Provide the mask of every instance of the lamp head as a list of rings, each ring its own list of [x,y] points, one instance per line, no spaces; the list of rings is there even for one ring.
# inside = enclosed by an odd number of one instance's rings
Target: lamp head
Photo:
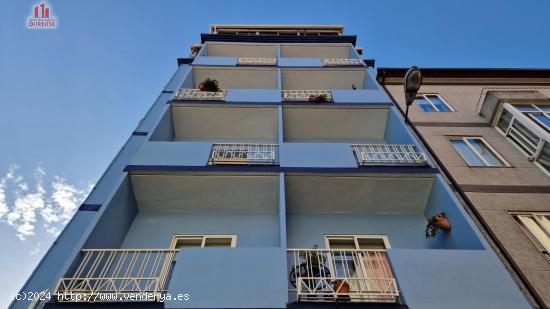
[[[404,84],[406,100],[406,105],[411,105],[422,83],[422,77],[421,70],[417,67],[413,65],[406,73],[404,77]]]

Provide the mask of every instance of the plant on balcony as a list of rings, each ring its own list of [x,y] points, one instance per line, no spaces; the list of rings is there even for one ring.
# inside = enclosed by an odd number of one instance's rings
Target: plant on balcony
[[[451,225],[450,221],[446,217],[444,213],[439,213],[428,219],[425,231],[426,239],[433,238],[436,236],[439,229],[450,231],[451,229]]]
[[[214,79],[207,78],[199,84],[199,90],[203,91],[214,92],[218,92],[220,91],[218,81]]]
[[[329,100],[326,94],[321,94],[319,95],[310,95],[308,99],[309,103],[310,102],[322,103],[329,102]]]

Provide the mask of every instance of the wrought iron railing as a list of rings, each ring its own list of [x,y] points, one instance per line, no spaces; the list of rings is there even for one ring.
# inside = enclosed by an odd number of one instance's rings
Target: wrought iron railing
[[[325,58],[327,59],[322,59],[323,65],[324,66],[365,66],[363,61],[360,59],[347,59],[329,58]]]
[[[276,58],[260,58],[240,57],[242,58],[238,58],[238,60],[237,64],[240,65],[261,66],[274,66],[278,63],[277,62]]]
[[[289,285],[291,293],[295,292],[298,301],[351,301],[374,302],[398,302],[399,293],[395,279],[388,262],[385,250],[321,249],[288,249],[289,273]]]
[[[176,100],[211,101],[225,101],[226,91],[220,91],[216,92],[208,91],[202,91],[198,89],[180,88],[176,94],[175,99]]]
[[[81,259],[75,271],[59,280],[55,289],[55,294],[59,302],[109,302],[132,301],[158,301],[165,288],[174,258],[178,251],[173,249],[83,249]]]
[[[219,144],[214,144],[210,155],[209,164],[212,165],[220,164],[269,165],[273,165],[277,164],[277,156],[278,144],[239,144],[221,143]]]
[[[328,103],[333,101],[332,94],[330,90],[283,90],[282,93],[283,97],[283,101],[296,102],[307,102]]]
[[[426,165],[427,163],[426,157],[424,153],[416,150],[416,146],[414,145],[375,144],[356,144],[352,146],[357,161],[360,166],[377,165]]]

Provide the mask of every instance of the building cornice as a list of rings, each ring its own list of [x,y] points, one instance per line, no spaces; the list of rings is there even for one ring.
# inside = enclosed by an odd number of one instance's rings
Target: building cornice
[[[540,68],[421,68],[423,77],[423,82],[433,84],[498,84],[523,83],[531,85],[541,85],[550,84],[550,69]],[[377,69],[377,79],[380,83],[389,84],[402,84],[402,79],[408,68],[386,68],[382,67]]]

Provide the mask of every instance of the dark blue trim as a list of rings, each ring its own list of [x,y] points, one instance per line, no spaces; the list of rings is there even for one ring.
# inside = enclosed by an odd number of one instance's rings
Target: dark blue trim
[[[101,207],[103,205],[97,204],[83,204],[79,207],[79,211],[98,211]]]
[[[161,92],[164,94],[171,94],[175,92],[173,91],[171,91],[165,90]]]
[[[201,43],[204,43],[208,41],[225,42],[247,42],[270,43],[350,43],[355,46],[357,37],[354,35],[343,35],[311,36],[285,35],[254,35],[220,34],[201,33]]]
[[[136,171],[149,172],[255,172],[278,173],[282,172],[291,173],[377,173],[393,173],[416,174],[438,174],[438,169],[427,166],[376,166],[349,168],[331,168],[309,167],[287,167],[273,166],[251,165],[234,165],[194,166],[155,165],[127,165],[124,170],[128,172]]]
[[[137,136],[145,136],[149,133],[148,132],[138,131],[134,131],[132,134],[132,135]]]
[[[183,64],[191,64],[193,62],[194,58],[177,58],[178,67],[179,66]]]

